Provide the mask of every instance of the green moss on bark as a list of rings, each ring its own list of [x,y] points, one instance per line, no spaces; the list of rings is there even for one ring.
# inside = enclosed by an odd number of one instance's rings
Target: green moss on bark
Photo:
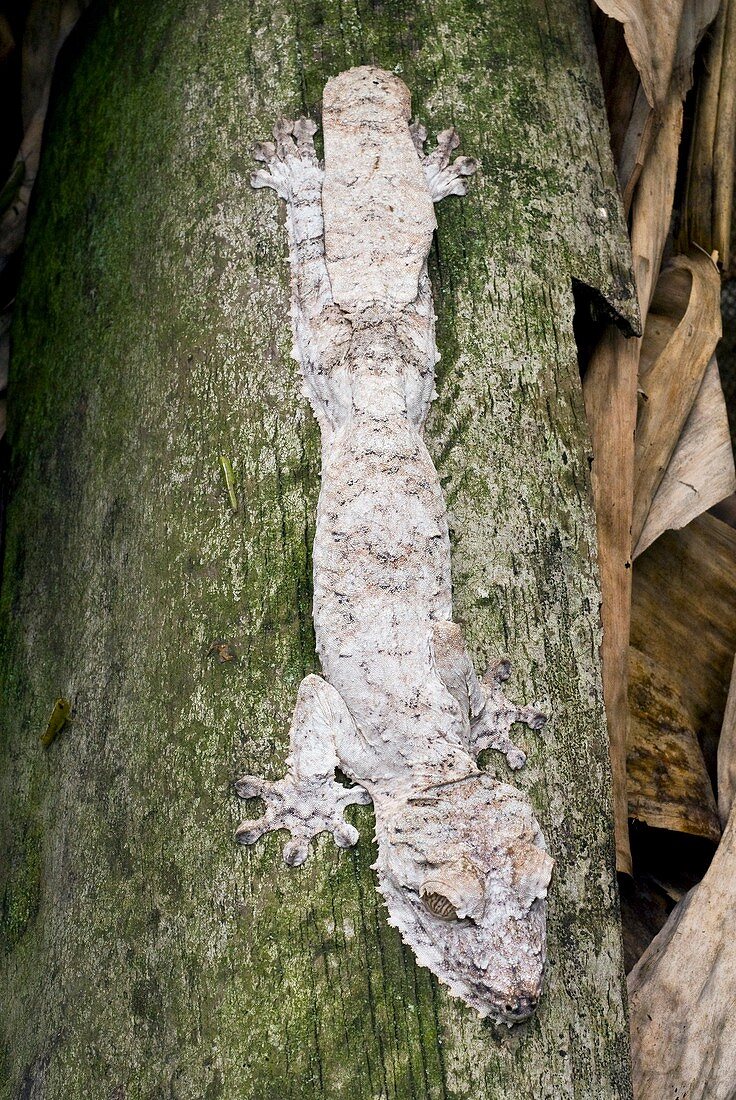
[[[422,4],[227,0],[224,4],[122,1],[95,6],[65,53],[37,189],[13,337],[10,425],[12,480],[1,602],[2,838],[9,857],[3,897],[4,1097],[83,1098],[461,1100],[472,1097],[629,1097],[628,1054],[610,825],[607,752],[598,671],[598,599],[583,417],[571,320],[570,278],[590,281],[631,317],[633,299],[585,5],[443,0]],[[240,813],[229,784],[244,770],[280,775],[297,683],[315,664],[311,611],[311,549],[319,474],[319,439],[289,356],[288,283],[282,215],[272,198],[249,189],[250,149],[281,114],[318,113],[324,81],[336,71],[368,61],[401,71],[430,130],[454,121],[483,168],[467,201],[442,203],[432,270],[439,316],[440,392],[428,434],[451,511],[455,604],[479,662],[504,650],[516,660],[515,693],[544,701],[553,719],[543,740],[529,735],[530,763],[517,781],[529,790],[557,862],[551,902],[549,987],[537,1019],[515,1032],[499,1034],[441,991],[388,927],[374,889],[371,811],[354,809],[363,840],[347,855],[324,841],[304,869],[286,872],[275,836],[244,853],[231,840]],[[78,718],[44,753],[37,740],[59,693],[75,700]],[[231,513],[218,455],[233,461],[241,508]],[[239,657],[231,668],[207,653],[215,638],[228,638]]]

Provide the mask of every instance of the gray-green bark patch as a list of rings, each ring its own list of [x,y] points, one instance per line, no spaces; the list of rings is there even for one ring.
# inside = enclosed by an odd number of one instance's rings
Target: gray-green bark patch
[[[629,1097],[627,1039],[611,838],[607,752],[598,667],[599,618],[584,422],[571,320],[571,277],[595,284],[631,318],[633,300],[585,3],[451,0],[407,3],[124,0],[96,7],[71,44],[58,86],[30,230],[13,340],[10,423],[11,489],[2,591],[2,963],[3,1097],[224,1100]],[[517,1032],[498,1034],[438,988],[387,925],[372,882],[371,811],[353,810],[363,840],[347,855],[324,842],[303,870],[286,871],[276,837],[245,853],[231,839],[240,813],[229,784],[241,772],[282,773],[296,684],[315,664],[310,602],[310,556],[319,472],[319,439],[289,356],[288,273],[277,205],[249,188],[250,148],[281,114],[318,113],[324,81],[346,66],[371,62],[400,71],[432,132],[454,121],[483,170],[467,201],[442,203],[432,268],[439,316],[439,396],[427,434],[451,512],[456,613],[479,663],[507,651],[517,664],[511,694],[543,700],[553,718],[543,737],[524,736],[531,762],[516,780],[528,790],[557,862],[550,903],[549,982],[538,1018]],[[78,716],[45,753],[38,742],[59,693],[75,701]],[[233,461],[241,507],[233,516],[219,463],[221,453]],[[207,651],[215,638],[228,638],[239,655],[236,665],[219,665]]]

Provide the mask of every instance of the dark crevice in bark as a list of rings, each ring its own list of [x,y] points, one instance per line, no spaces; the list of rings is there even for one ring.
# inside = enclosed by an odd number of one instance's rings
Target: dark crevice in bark
[[[614,324],[629,338],[637,335],[628,320],[622,318],[597,289],[588,285],[579,279],[573,278],[571,284],[574,303],[573,332],[576,345],[578,362],[581,378],[585,375],[592,353],[599,342],[605,328],[610,324]]]

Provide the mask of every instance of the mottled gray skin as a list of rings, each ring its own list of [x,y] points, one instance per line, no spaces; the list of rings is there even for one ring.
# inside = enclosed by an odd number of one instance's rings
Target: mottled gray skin
[[[503,752],[512,768],[522,767],[525,755],[508,739],[514,721],[540,728],[545,718],[536,708],[515,706],[500,691],[510,667],[501,661],[479,682],[452,614],[450,547],[445,502],[422,432],[434,390],[434,317],[426,261],[435,225],[433,203],[449,194],[463,194],[476,164],[467,158],[449,159],[459,140],[453,129],[440,134],[436,152],[422,157],[423,130],[409,125],[409,91],[395,75],[364,66],[329,81],[324,95],[325,173],[314,154],[311,122],[278,123],[275,144],[260,145],[257,155],[267,168],[254,174],[253,185],[273,187],[287,202],[295,347],[308,397],[322,428],[323,466],[314,549],[314,622],[324,677],[307,676],[300,688],[291,729],[287,775],[275,784],[248,775],[236,785],[242,798],[263,797],[266,814],[239,827],[238,839],[247,845],[274,828],[290,830],[285,861],[294,866],[307,859],[309,840],[326,830],[345,848],[359,839],[342,815],[348,803],[374,801],[379,853],[376,868],[390,918],[422,963],[479,1013],[511,1024],[532,1013],[540,997],[545,957],[545,900],[553,862],[525,795],[477,770],[477,755],[488,746]],[[357,784],[349,790],[334,781],[337,766]]]

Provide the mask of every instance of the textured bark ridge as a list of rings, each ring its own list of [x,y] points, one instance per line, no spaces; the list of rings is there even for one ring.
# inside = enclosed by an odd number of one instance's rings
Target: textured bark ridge
[[[440,133],[437,150],[424,159],[422,127],[410,131],[410,91],[396,75],[366,65],[329,80],[324,97],[325,178],[313,146],[314,123],[282,121],[256,154],[267,166],[252,177],[255,186],[272,188],[286,200],[295,348],[308,398],[321,426],[323,467],[313,554],[315,634],[325,680],[310,674],[302,682],[291,728],[288,775],[273,784],[248,775],[237,786],[242,798],[262,797],[267,807],[263,818],[241,824],[238,839],[249,845],[269,830],[290,830],[283,857],[292,866],[305,862],[310,839],[327,830],[342,848],[356,843],[359,832],[342,817],[347,803],[374,801],[379,889],[387,902],[389,918],[420,961],[478,1013],[511,1024],[531,1015],[539,1000],[545,957],[545,902],[552,864],[529,801],[521,792],[477,770],[477,756],[489,746],[503,753],[512,768],[522,767],[526,757],[508,738],[513,722],[540,729],[545,719],[540,710],[510,703],[500,688],[511,672],[507,661],[496,662],[480,682],[452,614],[449,531],[440,482],[422,437],[434,389],[435,320],[426,262],[435,225],[433,203],[448,194],[463,195],[476,163],[467,157],[450,158],[459,141],[453,128]],[[337,766],[358,785],[348,790],[334,781]]]

